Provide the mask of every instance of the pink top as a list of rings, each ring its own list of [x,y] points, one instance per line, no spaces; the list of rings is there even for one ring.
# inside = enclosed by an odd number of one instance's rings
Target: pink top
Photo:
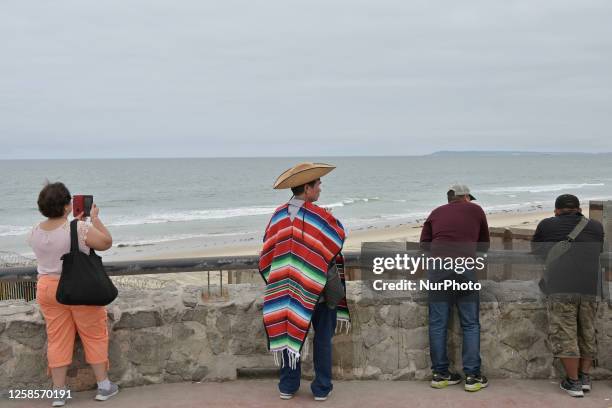
[[[39,275],[57,274],[61,274],[63,261],[61,259],[62,256],[70,251],[71,242],[70,235],[70,224],[67,220],[64,224],[59,227],[49,231],[42,229],[39,224],[34,226],[27,239],[28,244],[32,247],[37,259],[37,270]],[[78,220],[77,226],[79,249],[89,255],[90,249],[85,243],[90,224]]]

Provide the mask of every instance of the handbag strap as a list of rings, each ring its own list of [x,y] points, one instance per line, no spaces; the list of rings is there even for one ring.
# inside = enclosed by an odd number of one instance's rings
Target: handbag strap
[[[71,246],[71,252],[75,252],[79,250],[78,236],[77,227],[78,219],[73,219],[70,224]]]
[[[75,219],[70,223],[71,243],[71,252],[79,251],[80,249],[78,239],[78,230],[77,226],[78,221],[79,220]],[[90,255],[96,255],[96,254],[93,248],[90,248]]]

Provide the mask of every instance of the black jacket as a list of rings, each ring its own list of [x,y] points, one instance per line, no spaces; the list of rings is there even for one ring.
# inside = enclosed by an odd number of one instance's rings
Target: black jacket
[[[571,294],[598,295],[601,283],[601,277],[599,256],[603,249],[604,232],[602,224],[594,220],[590,220],[582,231],[576,238],[569,251],[552,263],[550,270],[546,271],[546,294]],[[538,225],[532,240],[532,252],[545,259],[550,249],[555,243],[566,239],[583,216],[581,213],[560,215],[542,220]]]

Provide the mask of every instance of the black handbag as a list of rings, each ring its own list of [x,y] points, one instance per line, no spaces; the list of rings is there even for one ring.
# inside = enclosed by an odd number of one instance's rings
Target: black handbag
[[[70,252],[62,256],[63,263],[61,275],[56,294],[56,299],[59,303],[67,305],[89,305],[104,306],[109,304],[118,296],[118,290],[105,272],[101,257],[97,255],[92,248],[89,254],[85,254],[79,250],[77,231],[77,224],[78,220],[74,219],[70,224],[71,246]]]

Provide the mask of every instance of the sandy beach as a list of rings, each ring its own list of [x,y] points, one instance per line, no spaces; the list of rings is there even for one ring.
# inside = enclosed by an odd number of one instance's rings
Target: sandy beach
[[[162,248],[156,248],[154,252],[146,246],[138,247],[113,248],[111,256],[105,259],[110,260],[141,260],[201,257],[216,257],[246,255],[257,255],[262,246],[259,240],[251,239],[245,242],[241,242],[204,248],[198,246],[198,239],[181,241],[179,249],[170,244]],[[343,251],[359,251],[362,242],[418,241],[423,223],[415,222],[396,225],[388,225],[381,227],[373,227],[350,231]],[[509,211],[492,213],[487,215],[490,227],[506,227],[511,228],[534,229],[541,219],[552,216],[552,210],[534,210],[532,211]]]
[[[120,255],[104,258],[108,260],[148,260],[182,258],[215,257],[226,257],[246,255],[258,255],[262,244],[254,239],[247,243],[205,248],[198,248],[197,239],[190,242],[180,242],[180,248],[190,247],[194,249],[174,249],[170,246],[163,250],[152,253],[148,247],[135,248],[129,247],[119,249]],[[418,241],[422,226],[422,222],[416,222],[378,227],[371,227],[349,232],[348,238],[344,247],[344,252],[360,251],[362,242],[387,242]],[[169,282],[175,282],[179,281],[183,284],[200,285],[206,285],[210,276],[211,282],[218,282],[221,278],[224,284],[229,284],[227,275],[216,271],[205,274],[200,272],[172,273],[157,275],[145,275],[116,278],[116,282],[124,285],[140,287],[160,287]],[[502,212],[496,212],[487,215],[490,227],[499,227],[529,229],[535,229],[539,221],[552,215],[552,210],[508,211]],[[249,281],[260,282],[257,277]]]

